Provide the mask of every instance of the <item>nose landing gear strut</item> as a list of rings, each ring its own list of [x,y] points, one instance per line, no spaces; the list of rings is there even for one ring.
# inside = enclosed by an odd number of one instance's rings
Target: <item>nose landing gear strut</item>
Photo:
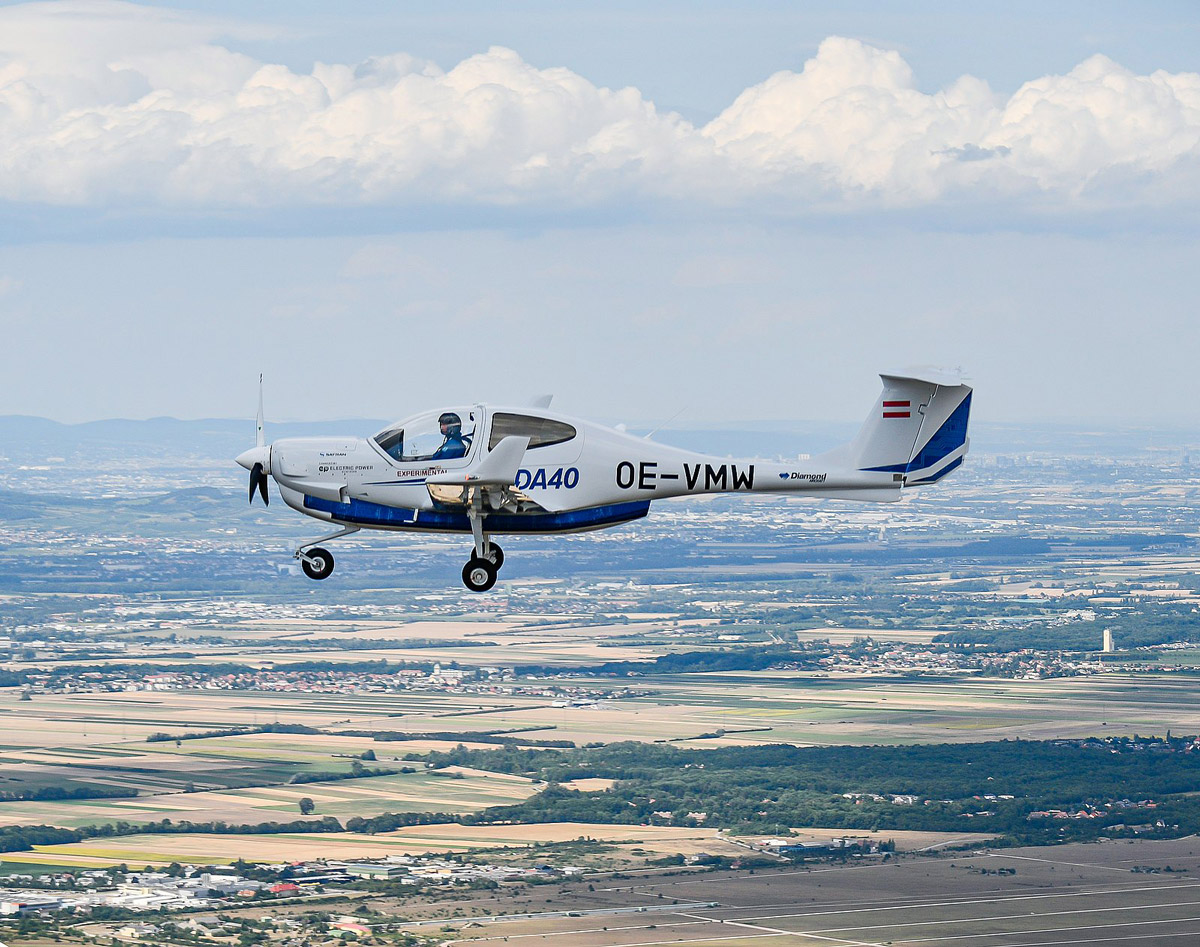
[[[297,548],[293,555],[295,559],[299,560],[303,571],[310,579],[322,580],[331,575],[334,569],[334,559],[331,553],[317,544],[345,536],[360,530],[359,526],[346,526],[336,532],[304,544]]]

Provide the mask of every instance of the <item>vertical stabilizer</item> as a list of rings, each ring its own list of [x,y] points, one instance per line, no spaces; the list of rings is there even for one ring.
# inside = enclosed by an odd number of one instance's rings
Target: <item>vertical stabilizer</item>
[[[853,441],[839,452],[840,460],[858,470],[894,473],[905,486],[933,483],[960,466],[969,446],[967,432],[972,391],[958,376],[929,372],[910,374],[882,374],[883,390],[872,412]]]

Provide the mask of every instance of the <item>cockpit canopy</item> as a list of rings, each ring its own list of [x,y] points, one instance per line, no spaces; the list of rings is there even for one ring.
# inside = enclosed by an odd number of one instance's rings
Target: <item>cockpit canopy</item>
[[[471,449],[479,416],[478,409],[456,407],[419,414],[393,425],[376,435],[373,441],[391,458],[399,462],[432,461],[447,461],[465,457]]]
[[[438,462],[464,458],[470,453],[482,416],[479,408],[450,407],[442,410],[425,412],[392,425],[374,437],[375,443],[396,462]],[[493,450],[505,436],[529,437],[528,449],[547,447],[573,440],[578,432],[571,424],[536,415],[499,411],[492,415],[488,449]]]

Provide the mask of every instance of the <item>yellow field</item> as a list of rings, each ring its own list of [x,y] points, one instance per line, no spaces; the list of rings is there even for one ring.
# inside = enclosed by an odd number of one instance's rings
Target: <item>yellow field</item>
[[[113,820],[156,821],[166,818],[197,823],[221,820],[236,825],[270,822],[288,822],[300,819],[299,800],[308,797],[316,804],[312,820],[329,814],[343,820],[355,816],[367,817],[386,812],[426,811],[463,813],[521,801],[539,791],[530,780],[523,777],[450,767],[440,771],[334,781],[190,793],[177,792],[128,798],[46,802],[0,802],[0,824],[55,824],[78,825]]]
[[[587,823],[552,823],[537,825],[503,826],[464,826],[455,824],[410,827],[384,834],[322,833],[286,835],[141,835],[64,845],[37,846],[32,852],[4,853],[4,862],[59,864],[99,867],[123,863],[131,865],[164,865],[176,860],[210,864],[230,863],[240,858],[271,862],[319,859],[379,858],[388,855],[479,851],[585,839],[632,846],[651,855],[710,853],[733,856],[745,855],[747,850],[724,839],[715,829],[607,825]]]
[[[184,741],[178,748],[173,742],[149,744],[145,748],[151,752],[173,756],[179,755],[231,759],[243,759],[248,761],[281,760],[323,763],[336,756],[361,755],[366,750],[374,751],[379,761],[397,760],[431,752],[446,752],[462,744],[469,749],[495,749],[495,744],[473,742],[424,739],[396,741],[377,741],[370,737],[347,736],[340,734],[293,734],[255,733],[246,735]]]
[[[605,778],[592,777],[572,780],[561,783],[561,787],[583,792],[589,792],[602,791],[610,789],[616,784],[616,780]]]

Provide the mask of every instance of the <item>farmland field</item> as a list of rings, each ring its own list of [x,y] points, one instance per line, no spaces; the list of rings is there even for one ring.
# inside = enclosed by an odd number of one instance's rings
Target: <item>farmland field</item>
[[[579,744],[633,740],[705,747],[785,742],[800,745],[969,742],[1007,738],[1038,739],[1196,730],[1200,679],[1185,675],[1109,673],[1092,677],[1051,680],[1015,680],[975,677],[944,679],[773,671],[750,676],[737,672],[683,675],[644,681],[640,695],[603,700],[591,706],[553,706],[545,697],[505,694],[472,695],[414,690],[391,694],[297,693],[190,691],[42,695],[24,702],[10,691],[0,695],[4,747],[0,748],[0,791],[33,793],[55,787],[137,795],[123,800],[0,801],[0,825],[50,822],[74,827],[98,820],[211,819],[279,821],[292,805],[291,796],[247,795],[249,787],[280,786],[299,773],[348,773],[355,759],[374,754],[376,766],[395,769],[407,764],[420,768],[420,755],[461,744],[473,749],[494,745],[469,735],[508,730],[517,739],[571,740]],[[416,778],[382,777],[375,791],[334,798],[319,813],[344,817],[418,808],[464,812],[520,798],[456,780],[422,784]],[[276,723],[314,728],[316,733],[254,733],[194,738],[208,731]],[[380,742],[362,734],[403,730],[418,739]],[[598,678],[581,684],[603,690],[629,686]],[[156,732],[193,739],[146,742]]]
[[[651,660],[659,651],[649,643],[635,644],[621,640],[632,636],[669,634],[682,623],[677,615],[644,613],[631,620],[624,615],[619,623],[584,612],[550,620],[532,615],[512,615],[499,619],[394,622],[366,619],[352,621],[262,618],[206,626],[202,655],[186,655],[163,659],[150,658],[146,663],[197,664],[225,661],[255,665],[286,665],[302,661],[326,661],[334,664],[384,659],[394,662],[468,662],[476,664],[549,663],[581,666],[611,660]],[[687,621],[691,628],[704,627],[705,619]],[[186,638],[188,633],[172,628],[175,638]],[[213,640],[214,635],[228,635],[228,641]],[[99,663],[114,663],[121,658],[106,658]],[[96,664],[98,659],[88,658],[86,664]]]
[[[520,801],[537,791],[531,781],[504,774],[449,769],[388,776],[216,791],[176,792],[125,798],[86,800],[29,801],[0,803],[0,824],[52,824],[70,827],[108,821],[147,822],[168,818],[174,821],[206,822],[220,820],[239,825],[273,821],[288,822],[300,819],[299,800],[306,797],[315,801],[314,819],[329,815],[344,819],[355,816],[369,817],[385,812],[429,811],[463,813]]]
[[[377,858],[392,854],[410,854],[493,851],[499,849],[523,849],[533,845],[575,841],[582,838],[632,848],[652,856],[704,852],[735,857],[745,854],[746,848],[728,842],[714,829],[681,828],[573,823],[553,823],[529,826],[465,826],[454,824],[411,827],[374,835],[346,833],[318,833],[267,835],[144,835],[94,840],[75,844],[40,846],[31,852],[5,853],[5,862],[71,864],[96,867],[117,864],[160,864],[202,858],[209,864],[229,863],[239,858],[290,861],[312,858]]]
[[[475,727],[553,727],[535,735],[584,742],[683,740],[694,747],[752,743],[837,744],[971,742],[983,739],[1046,739],[1196,729],[1200,702],[1200,679],[1177,676],[1110,674],[1096,677],[1049,680],[1015,680],[990,678],[928,679],[895,676],[859,677],[766,671],[750,677],[735,671],[700,675],[677,675],[652,682],[654,696],[604,701],[593,707],[512,707],[491,712],[486,717],[413,715],[404,719],[405,728],[469,729]]]

